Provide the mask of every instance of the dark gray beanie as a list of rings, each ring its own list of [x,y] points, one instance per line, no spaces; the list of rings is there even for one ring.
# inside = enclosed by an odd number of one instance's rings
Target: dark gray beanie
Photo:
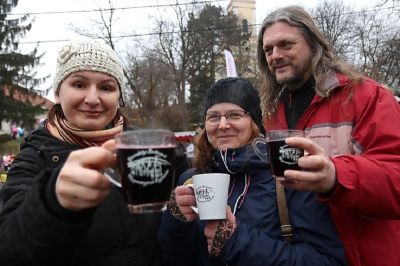
[[[204,100],[204,115],[211,106],[215,104],[224,102],[231,103],[235,104],[239,106],[249,113],[252,118],[257,125],[261,133],[264,134],[266,133],[262,124],[262,114],[260,106],[260,98],[258,92],[248,80],[242,78],[230,77],[228,78],[220,79],[208,89],[207,93]]]

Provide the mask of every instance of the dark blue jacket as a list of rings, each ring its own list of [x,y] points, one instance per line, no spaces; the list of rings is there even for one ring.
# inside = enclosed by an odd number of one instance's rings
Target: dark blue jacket
[[[159,233],[159,238],[164,265],[244,265],[248,266],[257,265],[302,265],[306,266],[319,265],[346,265],[344,252],[336,231],[332,223],[328,207],[318,201],[314,193],[286,189],[286,196],[290,217],[295,230],[293,239],[290,244],[280,236],[280,226],[275,189],[275,182],[266,164],[255,155],[250,145],[248,147],[216,153],[214,157],[215,165],[214,172],[231,173],[229,204],[232,210],[236,210],[235,214],[237,225],[235,232],[227,242],[218,258],[212,258],[208,255],[206,239],[204,233],[205,222],[199,221],[184,223],[176,219],[167,211],[163,215]],[[180,177],[179,184],[183,184],[185,180],[193,176],[194,168],[186,172]],[[242,203],[238,197],[245,191],[245,180],[249,184]]]

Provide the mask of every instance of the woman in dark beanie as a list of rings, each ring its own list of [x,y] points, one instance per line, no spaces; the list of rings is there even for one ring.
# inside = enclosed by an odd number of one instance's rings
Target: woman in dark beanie
[[[117,188],[112,186],[102,172],[102,168],[116,165],[115,156],[106,148],[111,148],[113,137],[122,131],[126,121],[119,110],[120,105],[123,74],[122,66],[115,52],[106,45],[91,41],[70,42],[62,48],[59,54],[53,88],[56,96],[56,103],[48,114],[48,118],[41,126],[27,137],[9,171],[7,182],[4,188],[4,205],[0,217],[0,265],[41,265],[75,266],[82,265],[111,266],[158,265],[157,233],[160,214],[136,215],[129,213],[123,196]]]
[[[264,133],[259,96],[249,81],[241,78],[228,78],[220,80],[210,87],[204,101],[205,130],[201,133],[196,144],[196,154],[193,162],[194,168],[182,174],[178,182],[178,186],[172,194],[168,207],[163,215],[159,233],[159,238],[163,263],[167,266],[214,265],[286,265],[302,265],[306,266],[319,265],[345,265],[345,256],[335,229],[332,224],[327,206],[319,203],[313,193],[290,190],[286,190],[286,198],[294,233],[291,242],[284,239],[281,235],[275,188],[275,182],[267,165],[254,153],[251,144],[252,140]],[[226,220],[202,221],[198,220],[198,215],[189,207],[195,205],[193,190],[183,184],[195,174],[205,172],[218,172],[230,174],[230,182],[227,215]]]

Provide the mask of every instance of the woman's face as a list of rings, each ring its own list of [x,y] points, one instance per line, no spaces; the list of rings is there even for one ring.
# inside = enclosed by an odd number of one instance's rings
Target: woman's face
[[[250,115],[237,105],[232,103],[220,103],[213,105],[207,110],[206,115],[205,127],[207,135],[207,138],[210,143],[215,149],[222,150],[229,148],[238,148],[246,145],[252,136],[253,130],[252,123],[252,119]],[[226,116],[220,116],[228,114],[228,121]]]
[[[105,73],[88,71],[80,71],[71,74],[61,83],[59,93],[56,97],[56,102],[61,104],[62,109],[68,123],[72,126],[88,131],[101,130],[105,129],[108,124],[112,121],[115,116],[119,106],[120,91],[117,82],[115,78]]]

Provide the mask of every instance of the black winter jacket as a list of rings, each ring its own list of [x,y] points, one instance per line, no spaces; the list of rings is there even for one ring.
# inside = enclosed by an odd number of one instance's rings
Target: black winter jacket
[[[29,135],[21,147],[21,151],[14,161],[8,175],[8,179],[4,189],[4,204],[0,217],[0,265],[7,266],[27,265],[31,266],[38,265],[42,266],[51,265],[86,266],[93,265],[100,266],[105,265],[126,266],[154,266],[159,264],[159,254],[156,234],[159,225],[160,213],[136,215],[129,213],[123,195],[118,188],[113,187],[109,195],[97,208],[76,212],[66,210],[59,205],[55,197],[55,181],[62,166],[70,152],[80,148],[63,142],[51,136],[46,128],[40,128]]]

